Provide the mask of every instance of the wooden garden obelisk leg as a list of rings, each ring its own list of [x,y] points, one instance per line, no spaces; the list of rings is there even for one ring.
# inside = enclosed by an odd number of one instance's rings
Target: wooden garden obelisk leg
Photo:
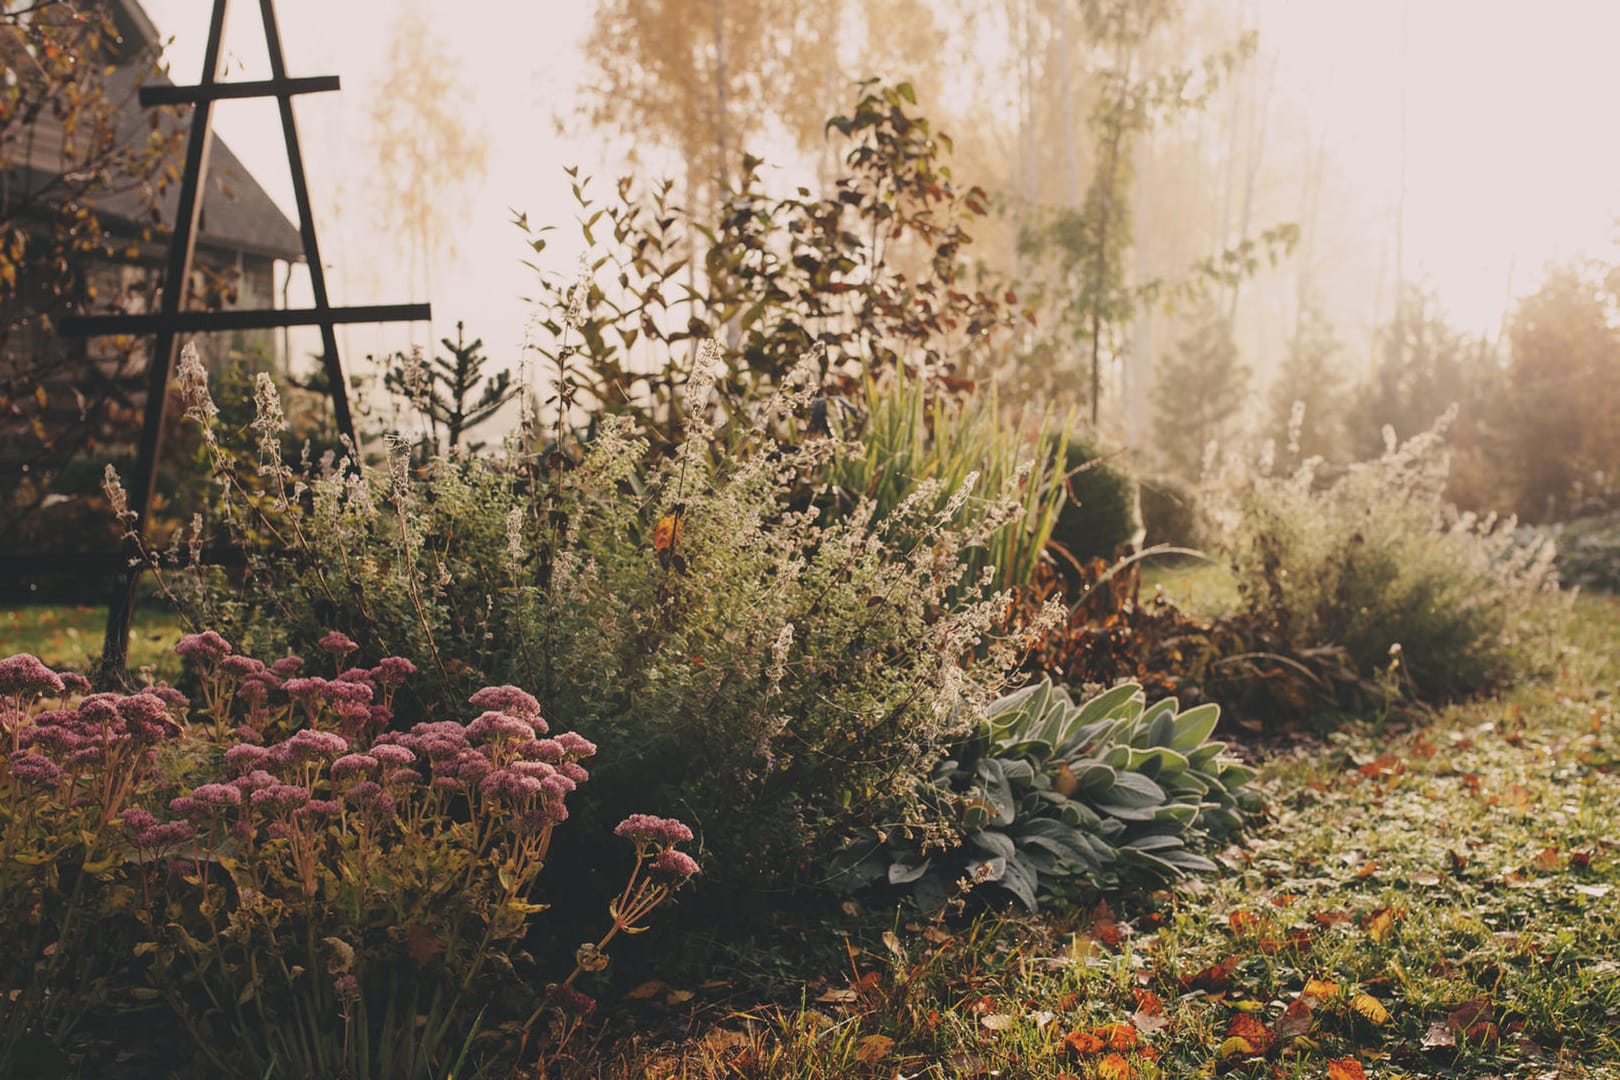
[[[290,96],[283,94],[277,97],[299,219],[301,237],[310,278],[315,309],[328,310],[330,305],[311,208],[300,144]],[[359,449],[348,402],[333,323],[324,321],[320,326],[323,348],[322,360],[339,432],[347,439],[356,455]],[[280,35],[272,0],[260,0],[260,4],[273,80],[283,81],[287,79]]]
[[[175,222],[162,288],[161,312],[166,316],[174,317],[184,309],[192,266],[212,137],[211,118],[213,99],[205,97],[194,105]],[[160,330],[149,354],[147,394],[134,474],[129,491],[130,510],[136,515],[132,528],[143,536],[155,490],[158,461],[167,416],[168,388],[180,342],[173,329]],[[127,682],[127,656],[140,570],[125,563],[119,571],[109,610],[103,653],[97,682],[105,689]],[[215,0],[203,65],[202,86],[212,85],[218,78],[228,0]]]

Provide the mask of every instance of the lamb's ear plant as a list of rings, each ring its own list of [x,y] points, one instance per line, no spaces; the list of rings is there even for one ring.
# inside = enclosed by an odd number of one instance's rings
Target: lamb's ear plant
[[[1077,705],[1061,687],[1044,680],[998,699],[973,734],[955,745],[929,778],[925,795],[953,817],[960,833],[951,844],[903,826],[888,830],[878,842],[853,845],[844,857],[850,886],[882,883],[907,888],[921,909],[936,910],[968,887],[1004,889],[1032,912],[1044,900],[1072,895],[1077,886],[1108,890],[1217,870],[1202,850],[1242,828],[1242,811],[1257,806],[1253,769],[1225,755],[1225,743],[1210,740],[1220,709],[1211,703],[1182,711],[1173,697],[1146,706],[1139,686],[1125,683]]]

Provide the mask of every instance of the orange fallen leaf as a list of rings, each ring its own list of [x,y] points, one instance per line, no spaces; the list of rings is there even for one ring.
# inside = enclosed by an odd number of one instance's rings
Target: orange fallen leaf
[[[1118,947],[1123,941],[1125,936],[1106,901],[1100,901],[1093,914],[1093,919],[1090,935],[1100,942],[1111,947]]]
[[[1535,869],[1544,872],[1551,872],[1560,869],[1561,865],[1558,848],[1554,846],[1548,846],[1535,857],[1532,864]]]
[[[1132,1073],[1131,1067],[1124,1057],[1117,1053],[1110,1053],[1099,1062],[1097,1069],[1098,1080],[1130,1080]]]
[[[1106,1046],[1105,1042],[1094,1034],[1076,1030],[1069,1033],[1062,1039],[1062,1047],[1066,1050],[1077,1055],[1084,1056],[1100,1052]]]
[[[1303,997],[1313,998],[1320,1002],[1325,1002],[1337,996],[1340,990],[1339,984],[1328,980],[1309,978],[1302,992]]]
[[[1392,908],[1383,908],[1364,918],[1362,925],[1374,942],[1383,943],[1389,935],[1393,928],[1395,923],[1404,913]]]
[[[1133,1026],[1127,1023],[1114,1023],[1097,1027],[1093,1029],[1094,1034],[1105,1042],[1110,1049],[1117,1050],[1127,1050],[1132,1049],[1137,1045],[1138,1039],[1137,1033]]]
[[[1390,1015],[1387,1009],[1377,999],[1366,993],[1360,993],[1351,998],[1350,1003],[1352,1009],[1374,1024],[1380,1025],[1390,1020]]]
[[[1328,1080],[1366,1080],[1366,1074],[1358,1060],[1351,1057],[1330,1060],[1327,1064],[1327,1072]]]
[[[681,517],[674,515],[666,515],[659,518],[655,526],[653,541],[653,547],[656,552],[664,552],[672,549],[681,537],[684,531],[684,523]]]
[[[1404,771],[1404,767],[1399,758],[1392,754],[1386,753],[1359,767],[1358,771],[1361,775],[1371,778],[1388,775],[1397,775]]]

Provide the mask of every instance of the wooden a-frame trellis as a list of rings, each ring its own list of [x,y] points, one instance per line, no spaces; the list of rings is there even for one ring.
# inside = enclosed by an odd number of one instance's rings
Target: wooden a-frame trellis
[[[214,0],[200,83],[194,86],[142,86],[139,97],[142,106],[193,105],[175,222],[163,280],[160,311],[151,314],[68,317],[60,322],[64,336],[153,335],[143,422],[129,497],[136,532],[144,532],[153,495],[169,396],[168,389],[183,334],[318,325],[323,338],[323,363],[339,431],[357,447],[334,330],[336,324],[425,321],[432,317],[429,304],[333,308],[330,304],[311,211],[303,160],[290,99],[297,94],[339,90],[338,76],[288,79],[272,0],[259,0],[272,77],[263,81],[221,83],[222,43],[229,0]],[[212,139],[212,106],[221,99],[277,97],[296,203],[302,244],[315,304],[309,309],[192,312],[186,306]],[[111,598],[100,675],[102,683],[124,678],[136,591],[141,566],[124,557]]]

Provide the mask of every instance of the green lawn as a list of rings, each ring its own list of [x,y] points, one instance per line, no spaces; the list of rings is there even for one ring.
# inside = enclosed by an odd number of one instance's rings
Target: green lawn
[[[72,605],[31,605],[0,609],[0,656],[32,652],[52,668],[87,673],[96,665],[101,655],[107,612],[104,606]],[[181,668],[171,649],[183,632],[178,616],[159,610],[142,607],[137,613],[131,640],[129,665],[133,671],[150,665],[160,677],[173,677]]]
[[[848,964],[807,979],[800,1004],[740,1009],[726,990],[684,1040],[621,1050],[623,1075],[793,1077],[1251,1077],[1575,1077],[1620,1075],[1620,742],[1611,693],[1619,670],[1620,608],[1612,598],[1583,597],[1556,672],[1499,700],[1468,704],[1398,728],[1361,727],[1268,759],[1260,781],[1269,809],[1248,840],[1219,854],[1223,875],[1038,918],[987,917],[968,925],[851,914]]]

